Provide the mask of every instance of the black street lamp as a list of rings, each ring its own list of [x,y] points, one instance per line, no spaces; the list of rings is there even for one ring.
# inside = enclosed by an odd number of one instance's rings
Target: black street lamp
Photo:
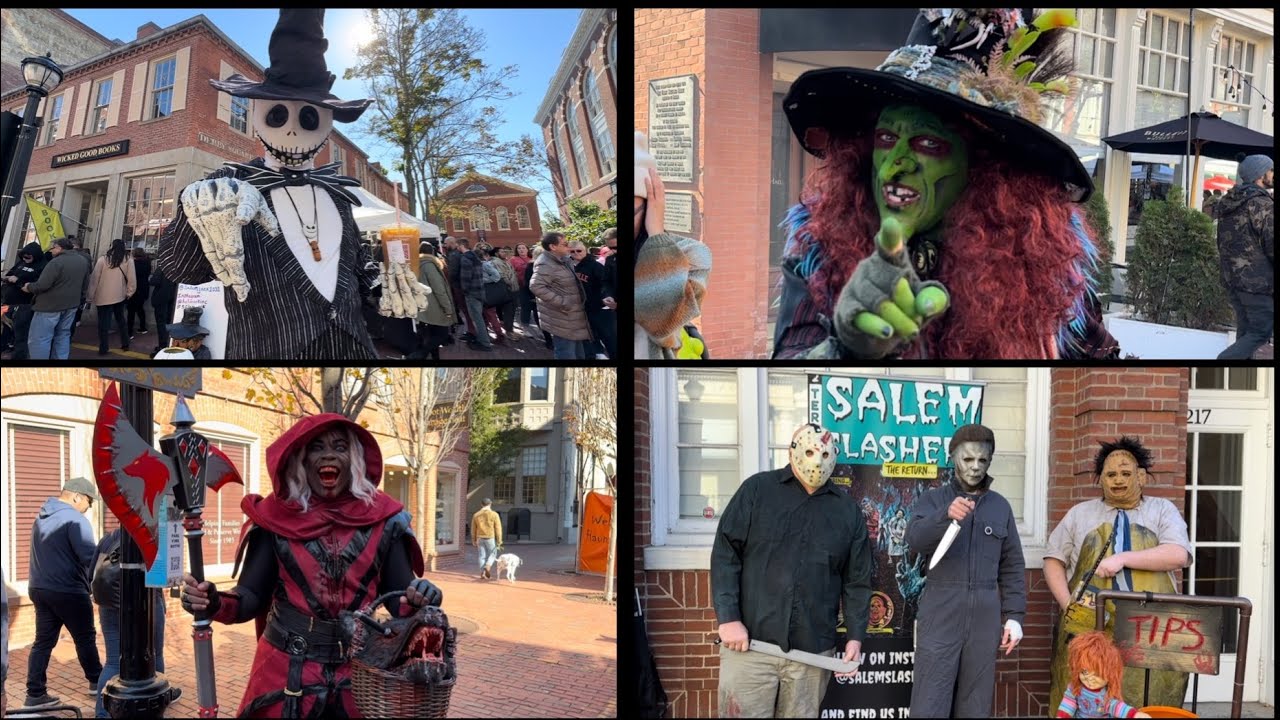
[[[38,103],[61,84],[64,74],[61,68],[51,60],[51,52],[42,57],[28,57],[22,60],[21,67],[26,83],[27,101],[23,115],[23,119],[11,166],[7,171],[0,206],[0,232],[6,227],[10,212],[18,200],[24,186],[31,155],[39,128],[43,122],[36,115]]]

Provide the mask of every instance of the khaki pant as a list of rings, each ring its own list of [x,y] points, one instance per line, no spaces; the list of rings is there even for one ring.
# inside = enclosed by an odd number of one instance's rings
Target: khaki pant
[[[793,661],[753,652],[737,652],[721,647],[718,698],[719,718],[817,718],[820,713],[820,704],[832,674],[830,671]],[[820,654],[834,656],[835,648]]]

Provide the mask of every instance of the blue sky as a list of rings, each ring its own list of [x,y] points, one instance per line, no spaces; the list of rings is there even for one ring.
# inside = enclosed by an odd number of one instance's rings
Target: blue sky
[[[499,108],[506,122],[498,130],[500,140],[515,140],[524,134],[540,135],[540,129],[532,120],[576,27],[580,10],[568,9],[513,10],[464,10],[459,13],[486,36],[486,46],[479,56],[493,68],[516,64],[520,72],[507,86],[518,95]],[[278,15],[278,10],[230,9],[68,9],[64,11],[109,39],[133,40],[138,27],[149,21],[165,28],[201,13],[264,67],[269,64],[268,41]],[[338,76],[332,91],[343,100],[367,97],[361,81],[342,79],[343,71],[354,62],[356,45],[367,40],[364,9],[328,9],[325,14],[325,32],[330,45],[325,58],[331,72]],[[398,155],[376,145],[356,131],[364,122],[337,127],[389,170]],[[554,193],[549,183],[540,180],[530,185],[539,192],[539,205],[544,212],[555,207]],[[404,180],[399,173],[389,172],[394,182]]]

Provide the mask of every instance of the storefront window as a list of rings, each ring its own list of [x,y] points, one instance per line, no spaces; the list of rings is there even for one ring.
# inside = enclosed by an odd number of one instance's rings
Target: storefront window
[[[450,545],[456,543],[457,485],[457,473],[441,469],[437,471],[436,545]]]
[[[1106,155],[1101,139],[1109,133],[1108,124],[1114,77],[1116,47],[1115,26],[1116,9],[1077,8],[1079,27],[1069,30],[1077,67],[1075,75],[1080,81],[1078,91],[1070,97],[1052,97],[1047,103],[1045,127],[1059,136],[1074,149],[1099,186],[1103,176],[1102,158]]]
[[[1210,110],[1224,119],[1244,126],[1248,126],[1249,108],[1252,102],[1252,83],[1254,79],[1256,47],[1254,43],[1223,34],[1219,43],[1214,58]]]
[[[1151,12],[1144,28],[1142,42],[1139,48],[1139,80],[1135,121],[1137,127],[1144,127],[1179,117],[1187,113],[1186,101],[1190,82],[1189,68],[1190,40],[1189,26],[1184,22]]]
[[[171,174],[129,178],[122,238],[129,244],[141,243],[149,253],[156,253],[160,236],[174,216],[174,193],[175,175]]]

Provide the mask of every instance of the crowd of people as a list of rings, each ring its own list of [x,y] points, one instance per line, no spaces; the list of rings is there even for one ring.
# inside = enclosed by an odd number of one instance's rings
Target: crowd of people
[[[431,289],[431,301],[415,320],[382,318],[377,311],[378,286],[366,302],[364,318],[372,334],[411,359],[440,359],[440,348],[460,340],[473,350],[489,352],[522,336],[542,344],[559,359],[616,359],[616,228],[603,234],[601,246],[588,249],[582,242],[569,242],[562,233],[547,233],[538,244],[499,248],[460,236],[420,242],[418,280]],[[114,333],[121,349],[129,351],[137,337],[156,329],[157,343],[150,350],[151,356],[172,345],[185,347],[209,333],[192,322],[173,322],[178,289],[141,246],[130,251],[123,239],[114,239],[106,253],[94,260],[78,241],[71,237],[55,239],[46,252],[37,241],[25,245],[4,277],[4,347],[13,359],[69,359],[72,336],[86,309],[93,308],[97,319],[98,355],[108,355]],[[195,342],[197,359],[210,352]],[[375,243],[370,257],[381,259]]]

